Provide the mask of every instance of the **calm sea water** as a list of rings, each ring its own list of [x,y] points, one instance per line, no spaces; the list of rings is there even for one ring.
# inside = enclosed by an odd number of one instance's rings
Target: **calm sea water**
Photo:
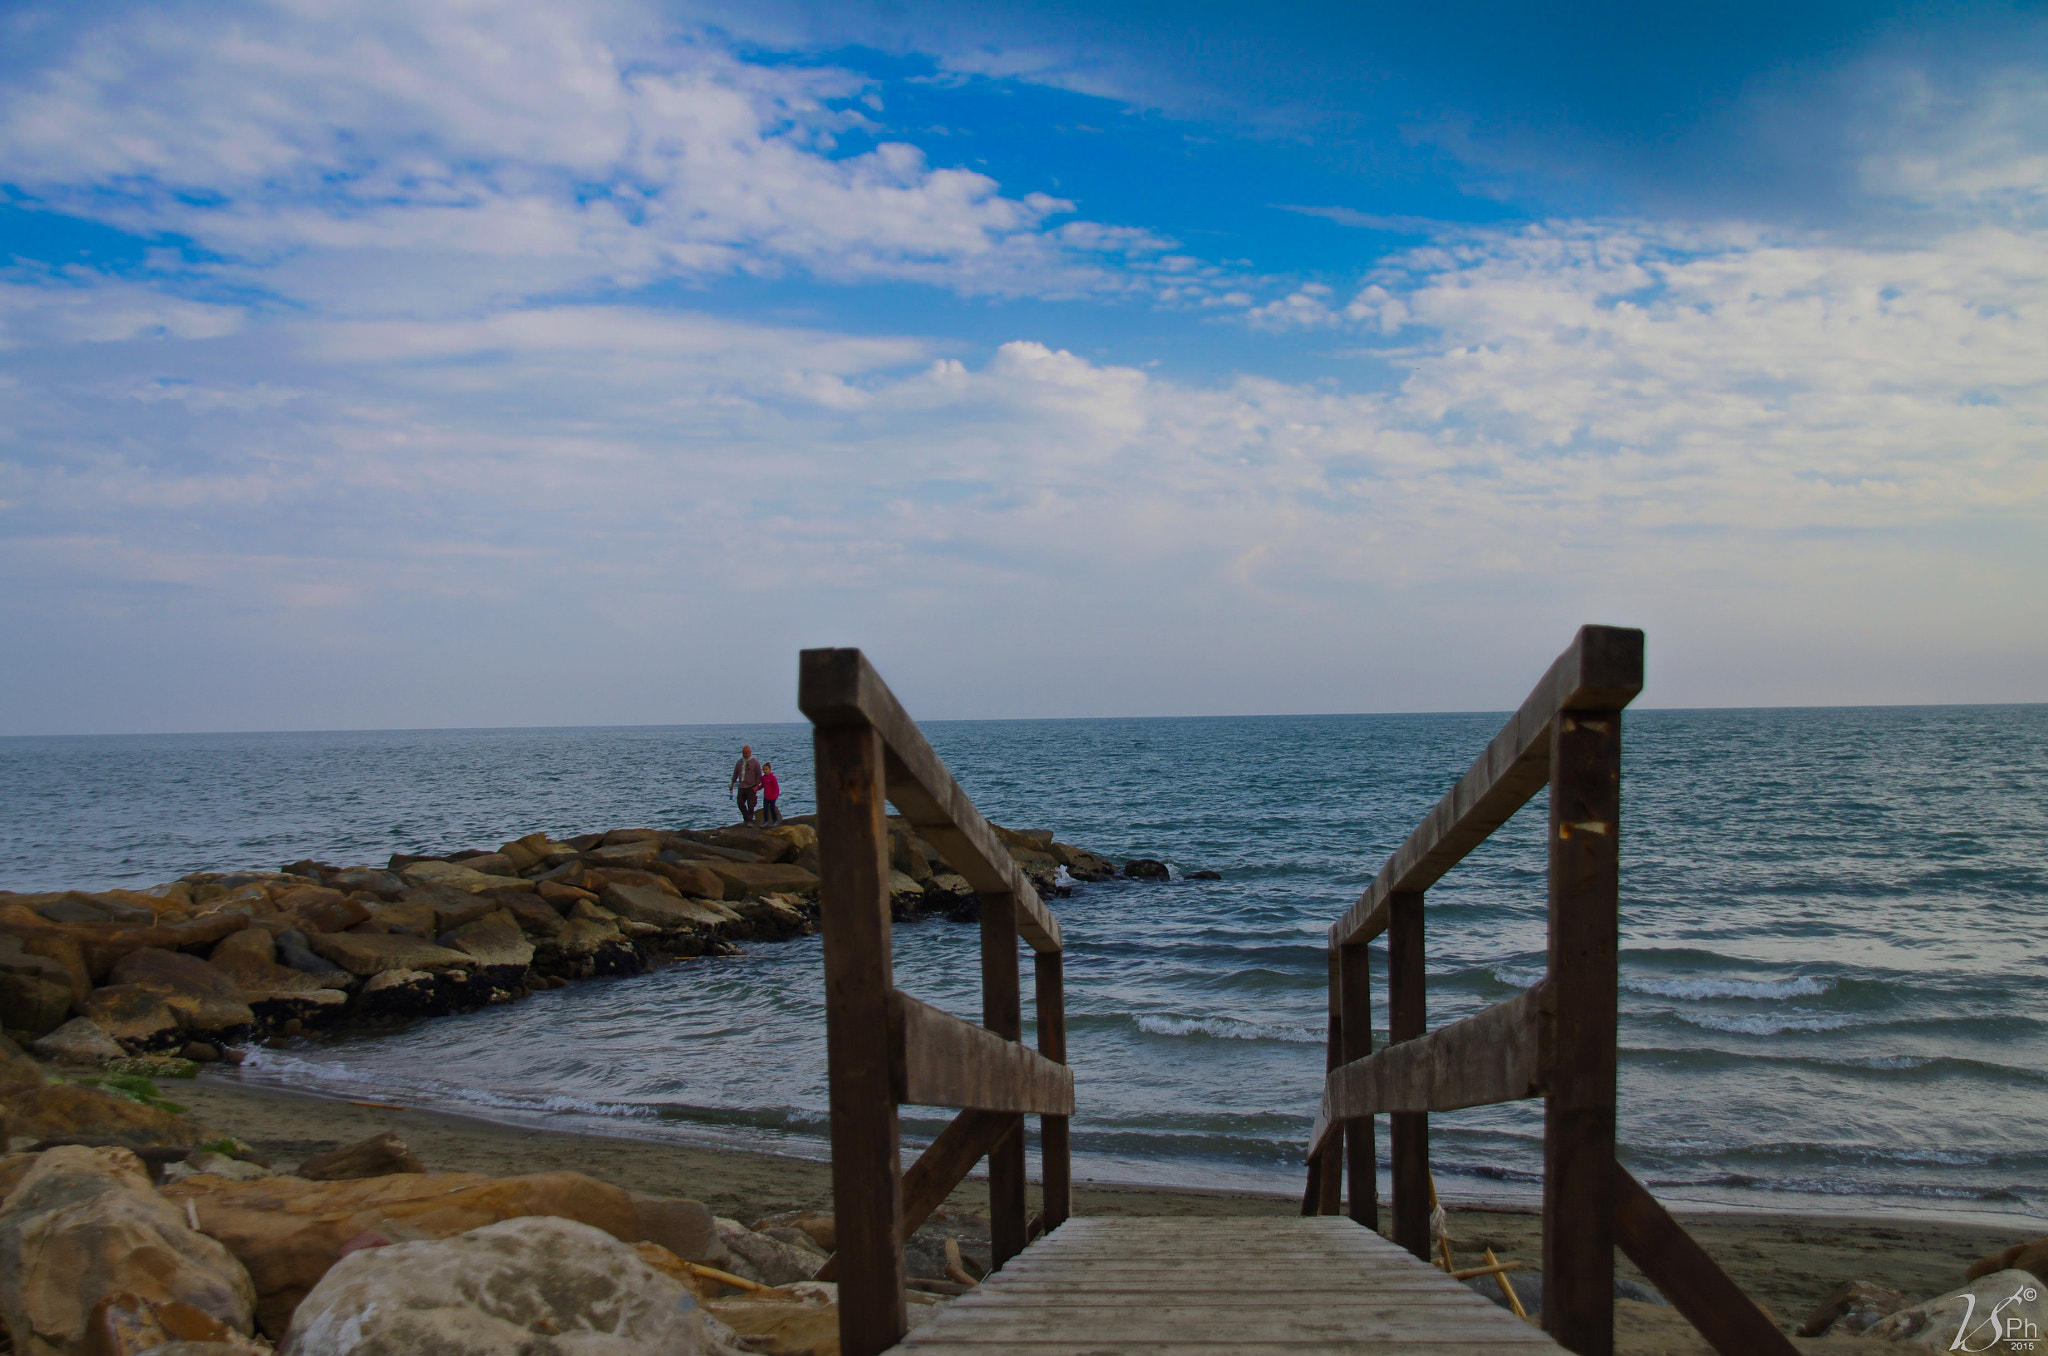
[[[1871,1203],[2048,1214],[2048,707],[1633,712],[1625,736],[1621,1136],[1630,1168],[1668,1197],[1828,1211]],[[1221,871],[1223,881],[1081,885],[1054,905],[1066,933],[1078,1172],[1101,1179],[1295,1189],[1323,1065],[1324,931],[1499,726],[1498,715],[938,723],[927,733],[985,813],[1105,852]],[[296,860],[380,861],[392,851],[489,846],[526,831],[723,822],[732,750],[745,738],[778,764],[790,811],[811,808],[807,729],[760,726],[0,740],[0,888],[143,885],[190,871]],[[824,1061],[818,942],[807,939],[565,990],[396,1033],[341,1037],[259,1054],[242,1076],[529,1120],[822,1154]],[[1429,896],[1429,1018],[1435,1026],[1507,997],[1541,975],[1544,925],[1540,798]],[[1433,1164],[1446,1194],[1497,1197],[1534,1191],[1540,1159],[1540,1107],[1520,1103],[1433,1118]],[[974,930],[927,920],[897,928],[898,984],[959,1013],[978,1012]],[[907,1133],[936,1130],[929,1113],[907,1114]]]

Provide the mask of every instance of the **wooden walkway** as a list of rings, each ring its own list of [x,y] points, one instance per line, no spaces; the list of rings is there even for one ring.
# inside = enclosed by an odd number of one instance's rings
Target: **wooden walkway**
[[[1232,1219],[1073,1217],[952,1303],[892,1350],[917,1356],[1090,1356],[1197,1351],[1262,1356],[1415,1353],[1419,1356],[1561,1352],[1546,1334],[1344,1216]]]

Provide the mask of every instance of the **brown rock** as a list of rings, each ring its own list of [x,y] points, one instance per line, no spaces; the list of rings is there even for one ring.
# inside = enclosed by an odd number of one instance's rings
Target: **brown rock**
[[[611,830],[601,836],[600,844],[594,845],[611,846],[623,845],[649,841],[662,842],[667,836],[662,831],[650,828],[627,828]],[[582,848],[584,852],[591,848]]]
[[[192,1229],[184,1212],[152,1191],[144,1164],[127,1150],[68,1146],[43,1152],[0,1208],[0,1310],[21,1356],[86,1352],[95,1316],[107,1321],[109,1309],[141,1313],[144,1305],[188,1307],[229,1333],[249,1333],[256,1294],[246,1271],[219,1242]],[[198,1328],[200,1323],[173,1309],[168,1317]]]
[[[622,918],[653,925],[666,931],[713,928],[727,922],[740,921],[736,913],[713,901],[683,899],[648,886],[613,885],[607,887],[602,897],[603,905]]]
[[[516,988],[534,958],[534,948],[512,915],[502,910],[448,932],[441,940],[473,959],[472,973],[485,984],[506,989]]]
[[[278,897],[275,902],[279,910],[293,919],[301,931],[310,934],[340,932],[367,919],[370,915],[366,906],[337,890],[319,886],[305,886],[290,890]]]
[[[0,933],[0,1026],[41,1035],[53,1031],[68,1019],[73,1002],[72,977],[62,964],[46,957],[27,953],[20,938]]]
[[[208,958],[217,965],[231,963],[244,958],[263,963],[274,963],[276,959],[276,943],[274,934],[268,929],[252,926],[225,937],[215,945]]]
[[[156,948],[143,948],[126,955],[112,967],[110,978],[115,985],[131,985],[161,995],[185,1030],[202,1034],[237,1035],[246,1032],[254,1023],[254,1015],[234,983],[218,970],[194,956]]]
[[[513,876],[495,875],[471,869],[466,865],[441,861],[420,861],[405,867],[400,874],[412,885],[441,885],[468,893],[497,889],[532,889],[532,883]]]
[[[347,1181],[311,1182],[289,1176],[237,1182],[211,1175],[195,1176],[163,1188],[163,1195],[176,1205],[193,1202],[205,1232],[226,1245],[247,1268],[257,1291],[257,1321],[265,1333],[281,1338],[295,1307],[338,1257],[344,1245],[367,1231],[396,1225],[406,1238],[445,1238],[498,1221],[529,1215],[550,1215],[586,1223],[626,1242],[635,1241],[638,1229],[630,1197],[622,1190],[574,1173],[548,1173],[494,1180],[477,1174],[403,1174]]]
[[[730,1259],[730,1253],[719,1235],[714,1216],[702,1202],[681,1198],[664,1198],[636,1195],[631,1198],[638,1238],[661,1246],[678,1257],[712,1266],[721,1266]]]
[[[387,1131],[356,1143],[309,1157],[298,1166],[296,1176],[315,1181],[336,1181],[388,1176],[394,1174],[426,1174],[427,1168],[394,1131]]]
[[[547,900],[535,895],[503,895],[505,911],[511,915],[526,933],[544,938],[551,938],[558,935],[565,923],[561,915]]]
[[[649,863],[648,871],[664,879],[675,892],[685,897],[700,898],[722,898],[725,887],[721,878],[700,864],[692,862],[668,862],[657,860]]]
[[[1983,1277],[2002,1270],[2015,1269],[2029,1272],[2044,1281],[2048,1281],[2048,1236],[2029,1242],[2018,1244],[1983,1258],[1971,1265],[1966,1272],[1966,1281],[1974,1282]]]
[[[812,872],[793,865],[753,864],[709,860],[702,864],[724,883],[723,897],[730,899],[773,893],[783,893],[808,897],[817,894],[820,879]]]
[[[6,1035],[0,1035],[0,1084],[28,1083],[39,1084],[45,1080],[42,1070],[35,1060],[28,1057]],[[38,1046],[65,1031],[72,1024],[68,1023],[36,1043]],[[0,1148],[4,1148],[4,1141],[0,1141]]]
[[[501,853],[489,853],[463,859],[459,865],[469,870],[492,876],[517,877],[518,867],[510,858]]]
[[[623,867],[640,868],[656,859],[662,848],[659,840],[651,839],[602,847],[585,854],[588,860],[600,867]]]
[[[82,1014],[126,1047],[135,1050],[163,1049],[183,1042],[182,1028],[164,996],[152,990],[133,985],[111,985],[94,990],[82,1006]]]
[[[31,1049],[44,1058],[82,1064],[97,1064],[110,1059],[124,1058],[128,1053],[106,1031],[88,1018],[79,1017],[72,1019],[33,1043]],[[6,1079],[6,1072],[0,1069],[0,1079]],[[42,1081],[39,1072],[33,1081]]]
[[[579,900],[596,901],[597,893],[557,880],[544,880],[537,887],[537,897],[560,910],[565,910]],[[578,874],[579,880],[583,873],[579,870]]]
[[[471,960],[466,954],[417,938],[404,935],[371,935],[343,933],[311,936],[309,942],[315,954],[354,975],[366,977],[393,970],[410,970],[430,973],[467,967]]]
[[[10,1133],[40,1140],[105,1139],[135,1146],[189,1147],[204,1138],[203,1128],[181,1116],[92,1088],[65,1083],[27,1084],[0,1084],[0,1101]]]
[[[356,867],[333,873],[328,878],[329,887],[348,893],[367,893],[385,899],[396,899],[404,893],[407,884],[396,872],[370,867]]]
[[[790,838],[757,828],[733,826],[718,831],[708,836],[715,845],[749,852],[763,863],[776,863],[795,856],[798,850]]]
[[[498,849],[499,853],[511,862],[516,869],[523,872],[541,863],[555,845],[550,842],[544,833],[536,832],[519,839],[504,844]]]

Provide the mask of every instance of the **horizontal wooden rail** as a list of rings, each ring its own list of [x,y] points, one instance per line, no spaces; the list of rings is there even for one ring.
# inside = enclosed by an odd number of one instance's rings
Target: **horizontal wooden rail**
[[[1011,895],[1016,901],[1019,932],[1037,952],[1058,952],[1061,946],[1059,927],[1009,853],[859,649],[813,649],[800,652],[799,708],[818,727],[868,725],[880,735],[885,749],[886,790],[888,798],[980,895]]]
[[[1387,930],[1391,895],[1425,890],[1442,877],[1547,784],[1550,773],[1549,727],[1557,712],[1576,709],[1620,710],[1640,691],[1643,683],[1643,633],[1637,629],[1585,626],[1469,770],[1409,836],[1330,933],[1330,946],[1360,945]]]
[[[1550,988],[1546,981],[1509,1000],[1423,1036],[1386,1047],[1365,1058],[1346,1063],[1329,1073],[1311,1144],[1311,1158],[1324,1147],[1325,1138],[1345,1122],[1382,1113],[1442,1112],[1542,1095],[1545,1085],[1549,1051]]]
[[[903,1104],[976,1109],[997,1112],[1071,1116],[1075,1105],[1072,1070],[996,1033],[921,1002],[898,990],[891,993],[889,1004],[892,1080],[897,1101]]]
[[[1717,1352],[1754,1356],[1798,1356],[1795,1346],[1632,1175],[1617,1163],[1613,1165],[1615,1192],[1614,1240]]]

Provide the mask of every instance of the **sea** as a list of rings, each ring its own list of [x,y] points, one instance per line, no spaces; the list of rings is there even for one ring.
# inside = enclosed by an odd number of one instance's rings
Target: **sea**
[[[1873,1209],[2048,1216],[2048,706],[1634,711],[1626,716],[1623,794],[1619,1142],[1628,1168],[1670,1202],[1835,1213]],[[1106,854],[1166,861],[1172,880],[1081,883],[1051,902],[1066,938],[1076,1175],[1089,1180],[1297,1192],[1324,1065],[1325,931],[1497,730],[1501,713],[933,722],[926,735],[985,815]],[[813,808],[808,727],[755,725],[0,739],[0,889],[143,887],[187,872],[494,846],[519,834],[731,822],[724,784],[743,740],[776,765],[788,814]],[[258,1050],[236,1076],[252,1081],[566,1129],[825,1156],[825,1066],[820,943],[812,936],[535,995],[530,1000],[393,1030],[304,1039]],[[1544,804],[1541,796],[1428,894],[1428,1020],[1438,1026],[1510,997],[1544,974]],[[1525,1102],[1431,1117],[1432,1170],[1446,1198],[1515,1201],[1540,1192],[1541,1105]],[[935,917],[895,927],[897,985],[956,1013],[978,1013],[976,930]],[[905,1108],[906,1145],[937,1132],[945,1113]]]

